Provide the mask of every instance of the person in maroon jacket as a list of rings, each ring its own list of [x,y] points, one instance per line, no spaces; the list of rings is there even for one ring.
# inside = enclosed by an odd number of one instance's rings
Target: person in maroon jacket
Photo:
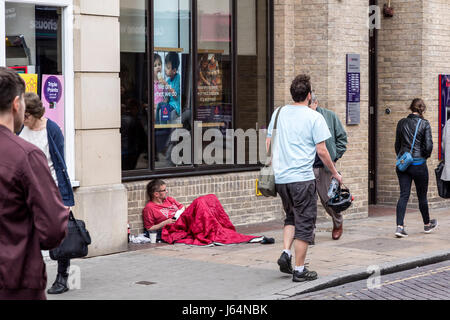
[[[66,234],[69,212],[64,205],[57,187],[50,173],[45,155],[41,150],[14,134],[19,131],[23,124],[25,108],[24,96],[25,84],[21,77],[13,70],[0,67],[0,300],[46,299],[45,291],[47,283],[47,277],[45,265],[42,257],[41,250],[48,250],[59,246]]]

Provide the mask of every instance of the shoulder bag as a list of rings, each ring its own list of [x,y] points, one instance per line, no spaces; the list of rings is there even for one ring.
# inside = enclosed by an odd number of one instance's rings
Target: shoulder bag
[[[272,166],[272,145],[275,141],[275,137],[277,126],[278,117],[280,113],[283,106],[281,106],[278,111],[275,120],[272,137],[271,142],[269,145],[269,149],[267,153],[267,160],[265,165],[260,171],[258,182],[258,189],[261,194],[266,197],[276,197],[277,193],[275,183],[275,178]]]
[[[71,210],[69,216],[68,227],[68,231],[66,236],[60,245],[60,246],[54,249],[50,250],[50,258],[54,260],[67,259],[79,258],[87,256],[88,252],[88,245],[91,244],[91,239],[88,231],[85,227],[84,221],[75,219],[75,218]]]
[[[419,119],[416,128],[413,141],[412,143],[410,152],[405,152],[402,156],[398,156],[397,158],[396,165],[399,170],[399,171],[403,172],[412,164],[414,160],[412,156],[412,152],[415,142],[418,130],[420,124],[422,119]]]
[[[439,196],[446,199],[450,198],[450,181],[445,181],[441,179],[442,173],[445,165],[445,161],[441,161],[435,170],[436,179],[438,192]]]

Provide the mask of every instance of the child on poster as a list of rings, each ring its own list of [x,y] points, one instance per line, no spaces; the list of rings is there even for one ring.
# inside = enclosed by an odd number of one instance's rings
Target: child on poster
[[[164,102],[164,90],[163,77],[161,73],[162,69],[162,60],[161,56],[157,53],[154,53],[154,98],[155,108],[160,102]]]
[[[171,107],[175,109],[178,116],[180,115],[181,111],[180,101],[181,77],[178,70],[180,64],[180,60],[179,55],[175,52],[169,52],[165,58],[165,75],[167,76],[167,80],[160,81],[165,84],[165,90],[166,100],[170,105]]]

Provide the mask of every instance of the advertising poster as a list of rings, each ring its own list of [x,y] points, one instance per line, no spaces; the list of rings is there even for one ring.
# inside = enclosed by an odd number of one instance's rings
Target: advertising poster
[[[182,81],[182,61],[180,52],[172,51],[156,51],[154,54],[154,96],[155,118],[156,124],[177,124],[181,123],[181,113],[182,99],[181,95]]]
[[[226,123],[231,120],[231,108],[223,102],[223,87],[222,83],[221,54],[216,52],[206,52],[199,55],[198,68],[198,75],[197,92],[198,106],[196,120],[206,123]],[[226,124],[221,128],[227,128]]]
[[[439,134],[439,142],[438,146],[439,150],[438,154],[439,160],[443,159],[441,144],[442,140],[442,133],[445,125],[448,119],[450,119],[450,75],[439,75]]]
[[[46,109],[45,116],[58,124],[64,134],[65,130],[64,125],[64,76],[58,75],[42,75],[42,91],[41,98],[43,105]]]
[[[19,73],[20,76],[24,79],[26,86],[26,92],[30,92],[38,94],[38,75],[36,74],[31,74]]]

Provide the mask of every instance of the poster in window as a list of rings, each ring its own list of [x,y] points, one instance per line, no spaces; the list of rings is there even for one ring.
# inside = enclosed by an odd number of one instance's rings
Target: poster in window
[[[23,79],[25,81],[26,87],[26,92],[38,93],[38,75],[36,74],[31,74],[19,73],[19,74]]]
[[[197,121],[200,121],[208,123],[222,123],[225,119],[223,100],[222,69],[221,71],[221,54],[216,52],[214,53],[210,53],[206,52],[206,53],[199,54],[198,70],[197,97],[198,98]]]
[[[181,113],[182,99],[181,95],[182,77],[182,63],[181,54],[179,49],[175,49],[172,51],[155,51],[154,56],[154,96],[155,118],[156,124],[176,124],[181,123]]]
[[[45,109],[45,117],[49,118],[58,124],[64,134],[64,111],[65,106],[64,101],[64,76],[58,75],[42,75],[42,91],[41,98],[43,105]]]

